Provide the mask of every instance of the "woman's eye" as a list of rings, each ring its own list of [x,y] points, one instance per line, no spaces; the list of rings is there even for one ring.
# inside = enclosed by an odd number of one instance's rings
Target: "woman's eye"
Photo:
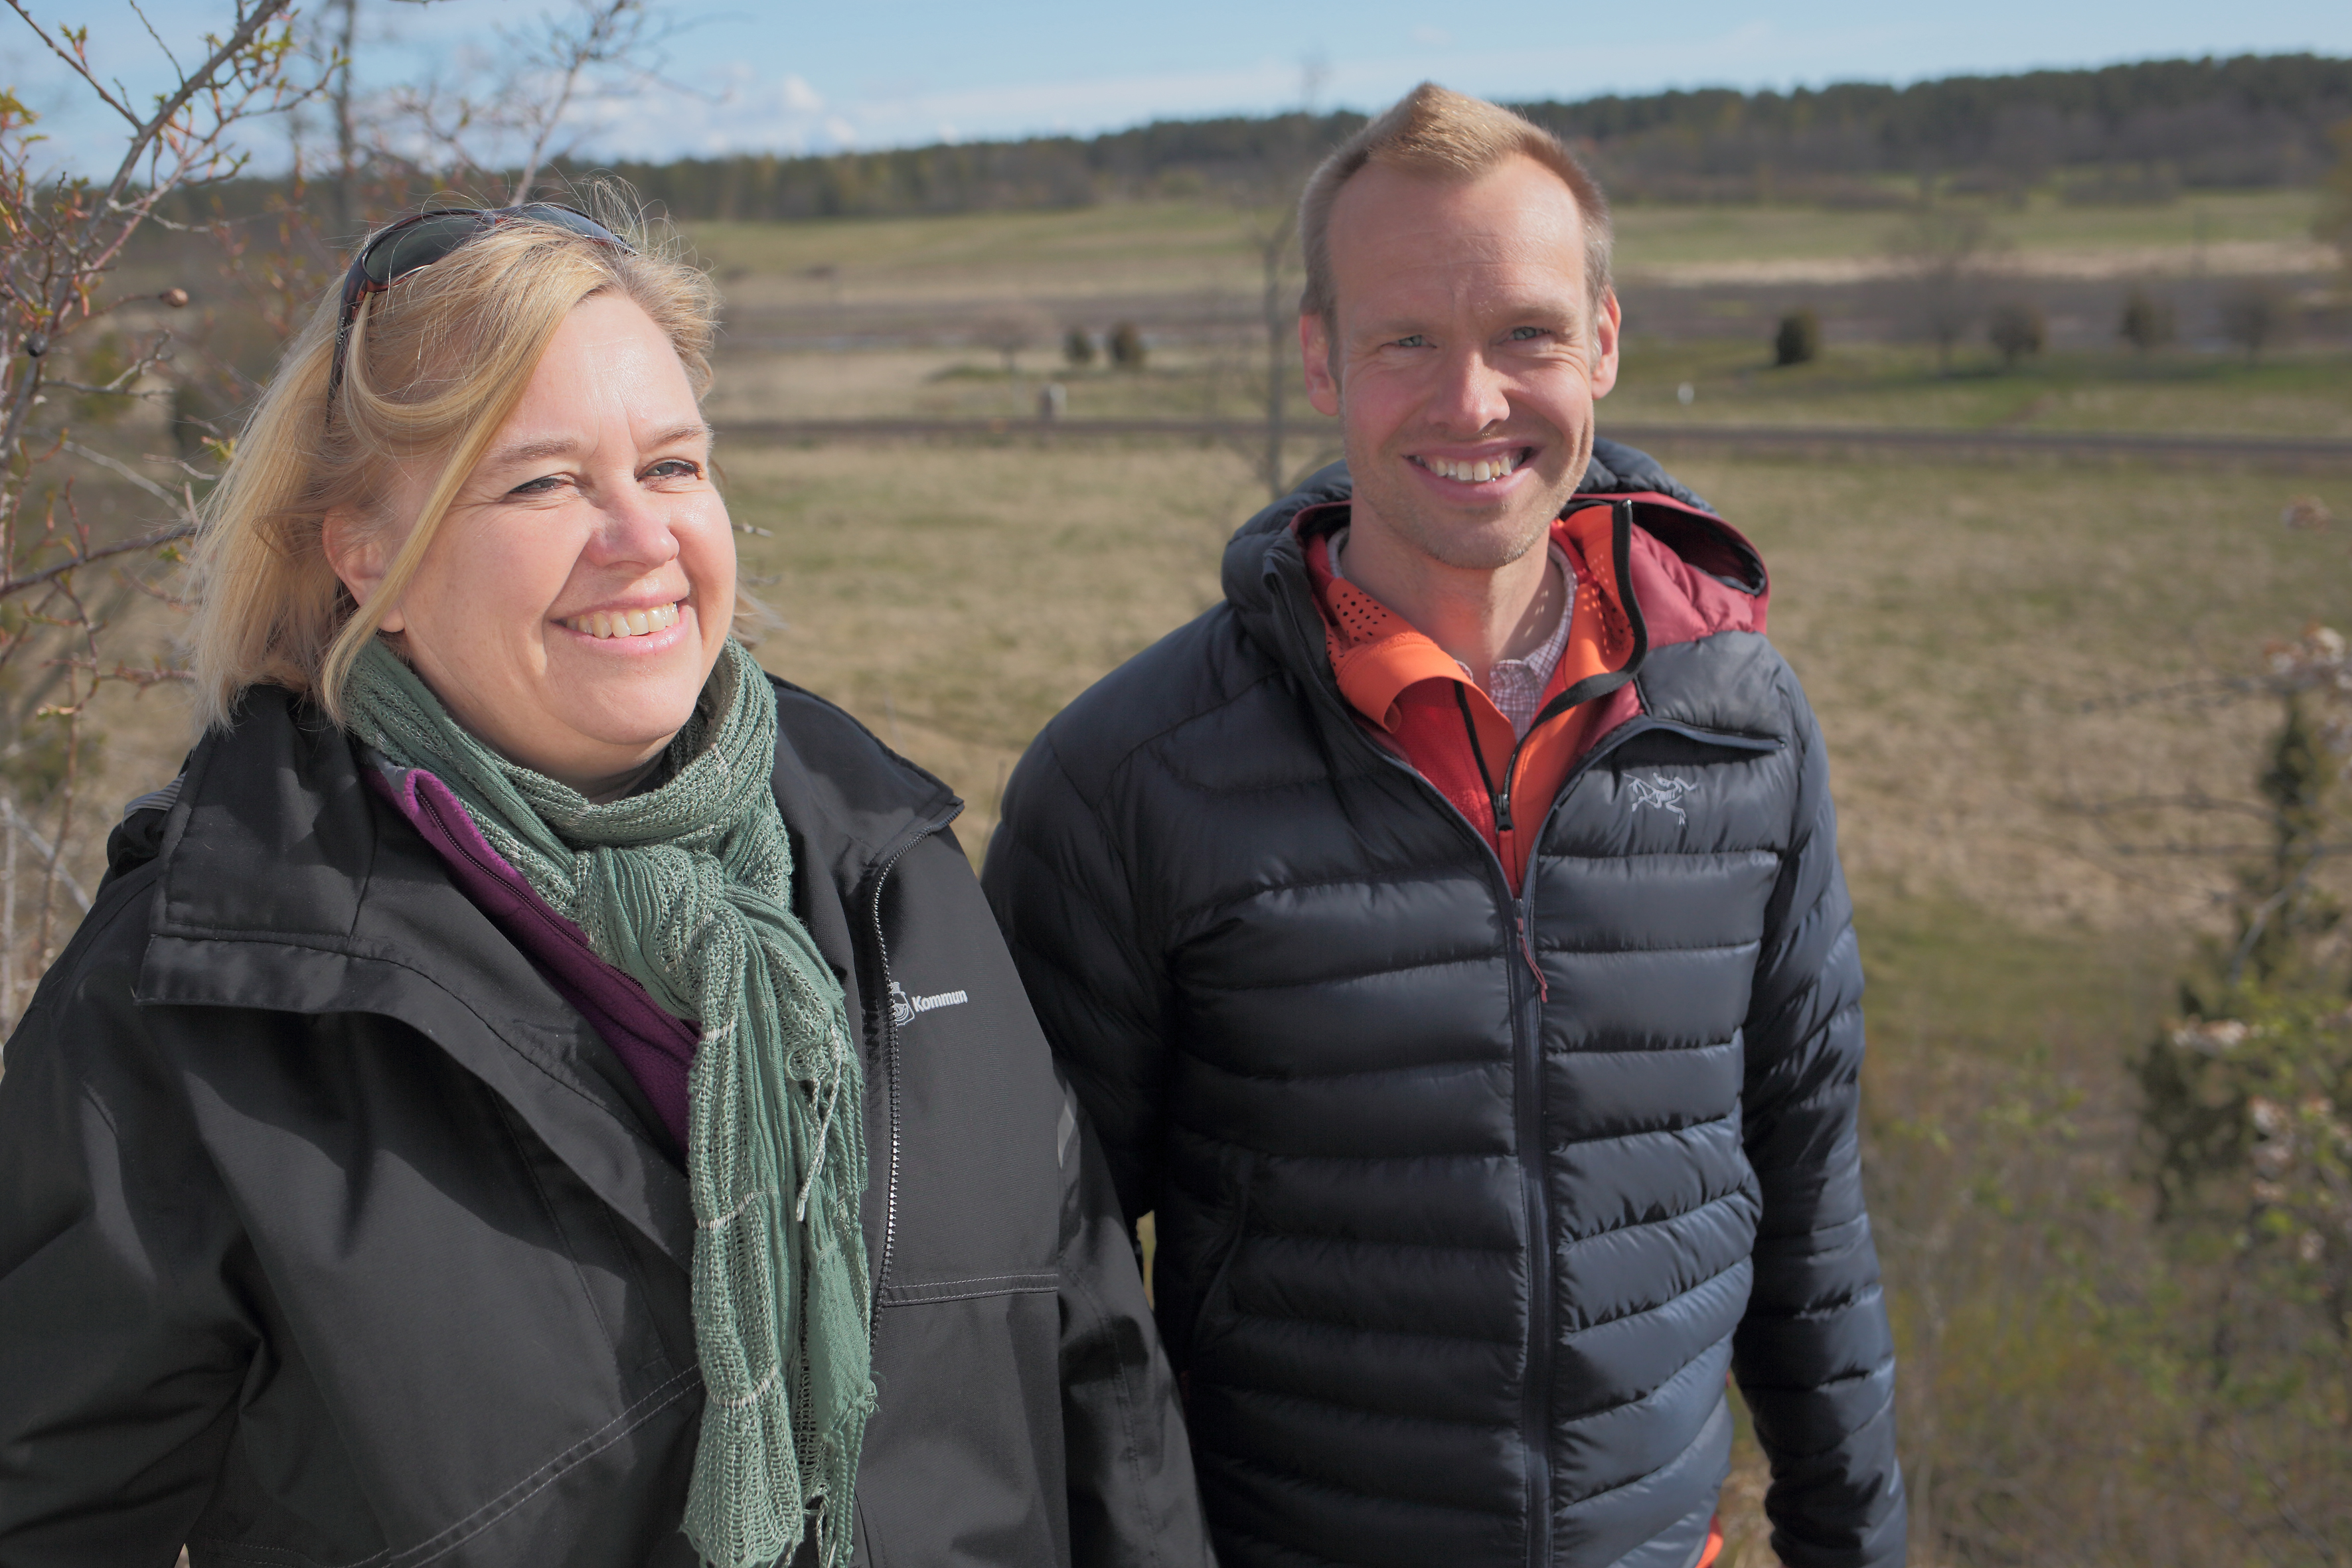
[[[562,483],[562,475],[546,475],[527,481],[513,488],[509,494],[520,496],[543,495],[550,493]]]
[[[699,465],[688,459],[674,458],[662,460],[647,470],[646,478],[695,478],[700,476]]]

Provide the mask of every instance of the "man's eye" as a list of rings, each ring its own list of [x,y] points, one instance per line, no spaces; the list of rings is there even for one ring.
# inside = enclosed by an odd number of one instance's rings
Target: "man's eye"
[[[1521,326],[1512,330],[1507,335],[1508,341],[1522,342],[1530,341],[1549,335],[1547,329],[1532,326]]]
[[[1423,334],[1412,334],[1394,341],[1391,346],[1413,348],[1428,346],[1428,341]]]

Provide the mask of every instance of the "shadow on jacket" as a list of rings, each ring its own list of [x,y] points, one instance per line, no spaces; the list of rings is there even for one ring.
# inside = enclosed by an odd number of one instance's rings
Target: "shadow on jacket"
[[[684,1175],[632,1076],[362,778],[352,744],[279,692],[255,691],[236,730],[199,744],[168,808],[136,811],[115,835],[109,883],[9,1043],[0,1089],[0,1562],[11,1568],[164,1568],[185,1541],[196,1565],[693,1564],[680,1521],[701,1409],[688,1271],[694,1231]],[[950,823],[961,803],[831,706],[780,682],[776,795],[795,850],[795,905],[863,1019],[871,1179],[863,1211],[876,1275],[875,1413],[856,1491],[856,1561],[875,1565],[1201,1564],[1208,1561],[1174,1392],[1097,1146],[1059,1079]]]
[[[1902,1561],[1905,1504],[1893,1442],[1893,1352],[1860,1183],[1856,1119],[1862,985],[1818,729],[1791,673],[1762,636],[1767,579],[1753,549],[1638,452],[1601,441],[1583,490],[1611,507],[1621,592],[1640,652],[1601,734],[1549,805],[1519,894],[1478,832],[1424,779],[1366,732],[1336,687],[1293,518],[1350,493],[1344,468],[1328,468],[1240,530],[1225,554],[1225,601],[1109,675],[1050,723],[1013,773],[983,879],[1052,1042],[1100,1132],[1127,1212],[1157,1214],[1160,1322],[1181,1375],[1213,1538],[1226,1567],[1687,1568],[1699,1556],[1729,1459],[1727,1373],[1736,1373],[1773,1465],[1774,1550],[1794,1568],[1882,1568]]]

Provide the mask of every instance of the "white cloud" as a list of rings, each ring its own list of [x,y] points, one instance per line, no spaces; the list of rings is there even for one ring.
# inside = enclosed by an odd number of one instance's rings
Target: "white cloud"
[[[784,107],[791,112],[811,114],[823,110],[826,100],[801,77],[796,75],[786,75],[781,86],[781,97]]]

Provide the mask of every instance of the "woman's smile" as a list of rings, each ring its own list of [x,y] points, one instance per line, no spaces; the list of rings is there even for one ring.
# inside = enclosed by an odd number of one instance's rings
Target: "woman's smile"
[[[595,640],[644,644],[646,647],[669,646],[669,640],[657,643],[647,641],[656,634],[680,626],[684,606],[681,601],[671,601],[646,607],[619,607],[593,610],[558,620],[561,626]]]

